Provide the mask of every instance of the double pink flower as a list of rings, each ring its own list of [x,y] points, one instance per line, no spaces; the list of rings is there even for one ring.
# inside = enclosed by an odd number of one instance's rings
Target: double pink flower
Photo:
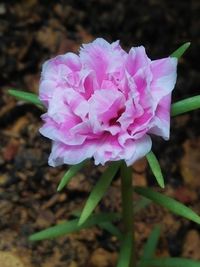
[[[71,53],[58,56],[44,63],[40,85],[40,100],[47,106],[47,111],[42,117],[44,124],[40,130],[43,135],[53,140],[52,151],[49,158],[49,165],[54,166],[65,164],[76,164],[88,158],[94,157],[95,164],[103,164],[108,161],[125,160],[128,166],[145,155],[150,151],[152,144],[150,135],[154,134],[169,140],[171,93],[176,83],[176,75],[177,59],[169,57],[157,60],[150,60],[147,56],[143,46],[133,48],[127,53],[121,47],[118,41],[110,44],[103,39],[99,38],[91,43],[83,45],[78,55]]]

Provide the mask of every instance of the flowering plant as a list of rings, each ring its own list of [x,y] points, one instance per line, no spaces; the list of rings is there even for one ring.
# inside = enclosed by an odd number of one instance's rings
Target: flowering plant
[[[152,134],[160,136],[167,140],[169,139],[170,123],[170,116],[174,116],[200,107],[200,96],[190,98],[171,105],[171,93],[174,88],[176,80],[176,74],[177,60],[185,51],[189,47],[189,43],[184,44],[169,57],[156,60],[150,60],[147,55],[143,46],[133,48],[127,53],[121,47],[118,41],[110,44],[103,39],[99,38],[89,44],[82,45],[79,55],[71,53],[58,56],[44,63],[41,76],[39,98],[32,94],[14,90],[8,91],[13,95],[33,103],[46,110],[41,119],[45,122],[40,129],[40,133],[52,140],[52,151],[49,158],[49,165],[54,167],[63,164],[73,165],[63,177],[58,187],[58,191],[62,190],[73,177],[86,163],[88,158],[93,158],[96,165],[111,162],[91,192],[83,210],[77,219],[55,226],[32,235],[29,239],[34,241],[55,237],[95,225],[101,226],[101,223],[106,223],[107,230],[118,237],[121,242],[121,248],[117,267],[131,267],[136,266],[133,225],[133,191],[167,208],[177,214],[200,224],[200,217],[192,210],[180,203],[148,188],[138,187],[132,188],[132,175],[130,166],[141,157],[146,156],[153,173],[159,185],[164,188],[164,181],[158,160],[151,150],[152,143],[151,138]],[[154,259],[155,248],[159,237],[159,228],[155,227],[145,247],[143,255],[137,266],[141,267],[148,266],[184,266],[189,265],[198,267],[200,263],[180,258]],[[121,172],[122,216],[115,213],[92,214],[95,208],[105,193],[120,168]],[[123,233],[118,230],[112,222],[122,218],[124,226]]]
[[[40,131],[45,136],[53,140],[52,152],[49,158],[49,165],[54,166],[62,164],[77,164],[88,158],[93,157],[96,165],[111,161],[125,160],[128,166],[147,154],[151,148],[151,139],[149,134],[161,135],[164,139],[169,139],[169,129],[171,94],[175,84],[177,59],[169,57],[163,59],[151,61],[147,56],[144,47],[132,48],[127,54],[121,47],[118,41],[111,44],[100,38],[89,44],[83,45],[78,56],[72,53],[58,56],[46,62],[43,66],[41,78],[39,98],[47,108],[47,112],[42,117],[44,124]]]

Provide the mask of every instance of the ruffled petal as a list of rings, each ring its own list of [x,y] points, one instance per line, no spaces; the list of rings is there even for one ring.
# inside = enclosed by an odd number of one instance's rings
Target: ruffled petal
[[[149,133],[157,135],[162,137],[163,139],[168,140],[169,140],[170,130],[170,114],[171,98],[171,94],[168,94],[170,95],[164,97],[160,102],[157,107],[156,112],[155,110],[155,115],[152,121],[150,129],[148,132]]]
[[[127,140],[126,144],[123,150],[123,152],[121,156],[125,161],[128,167],[138,160],[143,157],[151,150],[152,144],[151,138],[147,135],[144,135],[143,137],[137,140],[130,140],[132,139]]]
[[[176,70],[177,68],[177,60],[178,59],[169,57],[169,58],[160,59],[158,60],[152,61],[151,65],[151,69],[153,77],[153,80],[151,84],[151,93],[154,100],[154,102],[158,104],[162,98],[170,94],[174,88],[176,82],[177,74]]]
[[[55,167],[64,164],[74,165],[79,163],[88,158],[91,158],[96,150],[96,144],[93,142],[89,141],[79,146],[69,146],[64,144],[60,142],[54,142],[53,141],[51,154],[50,154],[48,162],[50,166]]]
[[[148,58],[146,54],[145,49],[143,46],[138,46],[140,47],[135,47],[130,49],[126,62],[126,69],[131,76],[135,75],[138,70],[142,68],[146,68],[150,63],[150,59]]]
[[[118,91],[108,90],[102,90],[104,89],[96,91],[95,92],[89,101],[89,119],[91,123],[94,128],[94,132],[102,131],[104,128],[104,126],[108,126],[111,125],[111,126],[115,123],[119,116],[120,110],[123,108],[125,100],[123,95],[122,93]]]

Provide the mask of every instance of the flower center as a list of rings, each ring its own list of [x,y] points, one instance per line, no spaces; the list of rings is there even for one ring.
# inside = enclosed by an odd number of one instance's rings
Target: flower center
[[[126,108],[122,108],[118,110],[117,115],[109,120],[109,125],[112,126],[118,124],[120,123],[116,121],[121,117],[121,115],[124,113],[125,109]]]

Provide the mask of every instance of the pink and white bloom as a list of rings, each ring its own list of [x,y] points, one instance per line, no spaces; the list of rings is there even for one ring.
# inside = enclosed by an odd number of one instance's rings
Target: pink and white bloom
[[[101,37],[94,41],[81,47],[79,55],[68,53],[53,58],[44,63],[41,76],[39,97],[48,110],[42,117],[44,123],[40,130],[41,134],[52,140],[52,151],[49,158],[49,164],[54,167],[63,164],[77,164],[88,158],[94,158],[96,164],[104,164],[109,161],[125,160],[128,166],[147,154],[152,147],[151,134],[162,136],[165,140],[169,139],[171,94],[176,82],[177,59],[169,57],[157,60],[150,60],[147,55],[143,46],[131,48],[128,54],[123,50],[117,41],[110,44]]]

